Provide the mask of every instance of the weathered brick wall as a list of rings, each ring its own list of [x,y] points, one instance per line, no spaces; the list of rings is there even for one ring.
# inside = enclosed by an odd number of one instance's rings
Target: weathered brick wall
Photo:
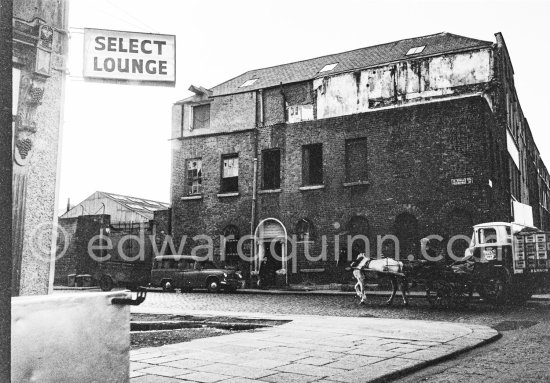
[[[55,266],[54,283],[56,285],[63,285],[67,284],[67,275],[76,273],[76,259],[77,255],[76,250],[76,242],[74,238],[77,226],[77,217],[72,218],[59,218],[58,223],[59,227],[57,237],[57,245]]]
[[[313,103],[313,99],[312,82],[303,82],[302,83],[286,84],[282,87],[278,87],[266,89],[263,94],[264,110],[264,127],[286,122],[285,115],[286,102],[290,105],[294,105],[309,104]]]
[[[137,226],[124,229],[118,229],[111,227],[108,234],[104,229],[110,228],[110,215],[88,215],[71,218],[59,218],[59,225],[64,229],[59,231],[62,235],[58,235],[57,246],[57,259],[55,265],[55,284],[62,285],[67,284],[67,275],[72,274],[89,274],[96,279],[100,276],[99,260],[93,259],[89,254],[89,244],[93,237],[102,232],[105,237],[109,239],[110,243],[106,242],[101,243],[97,240],[91,243],[95,247],[104,246],[103,250],[97,249],[93,250],[94,255],[107,261],[118,262],[129,262],[142,263],[146,265],[151,265],[155,244],[151,240],[151,226],[144,225],[142,229]],[[161,217],[168,218],[169,209],[158,213],[160,222]],[[164,224],[160,225],[164,228]],[[121,270],[125,269],[121,266]],[[65,245],[67,246],[64,252]]]
[[[173,159],[172,184],[172,233],[178,246],[183,235],[187,235],[188,239],[185,248],[185,252],[189,253],[194,242],[191,237],[202,234],[218,236],[227,225],[233,224],[239,227],[242,236],[250,232],[250,226],[253,174],[254,132],[235,132],[230,135],[218,135],[185,139],[180,142],[180,146]],[[220,192],[221,168],[221,160],[222,154],[239,153],[239,195],[232,197],[217,197]],[[185,159],[201,157],[203,162],[203,199],[181,200],[185,196],[183,187],[185,180]],[[215,238],[215,243],[219,248],[219,238]]]
[[[488,182],[491,176],[491,157],[487,148],[487,131],[494,128],[487,102],[481,96],[463,99],[292,124],[279,124],[259,129],[258,149],[281,148],[281,193],[258,194],[256,224],[267,217],[281,220],[291,235],[299,219],[306,218],[313,222],[316,234],[310,253],[320,254],[321,235],[326,235],[329,243],[326,262],[311,264],[301,257],[298,268],[325,267],[326,273],[315,274],[315,278],[336,279],[344,272],[336,267],[336,255],[333,246],[335,236],[346,235],[351,217],[359,215],[369,219],[371,247],[374,251],[376,235],[394,234],[396,217],[405,212],[412,214],[418,221],[418,235],[439,234],[447,237],[454,233],[453,223],[448,221],[457,215],[469,216],[473,224],[498,218],[490,211],[491,205],[506,206],[505,192],[499,182],[491,189]],[[251,195],[253,174],[251,170],[254,156],[254,132],[189,139],[181,142],[182,148],[177,157],[173,181],[173,230],[175,236],[200,234],[219,235],[227,224],[237,225],[243,234],[250,230]],[[345,140],[367,136],[369,185],[345,187]],[[323,143],[324,188],[317,190],[300,190],[302,183],[302,145]],[[181,186],[184,181],[184,159],[202,155],[205,178],[203,199],[181,202]],[[221,153],[239,152],[240,162],[239,187],[239,197],[221,198],[216,196],[219,190]],[[473,177],[473,185],[451,186],[451,178]],[[262,163],[259,155],[258,185],[261,185]],[[344,241],[339,247],[347,247]]]
[[[91,238],[100,233],[100,229],[109,227],[110,219],[110,215],[88,215],[71,218],[61,218],[58,220],[59,226],[64,230],[58,230],[54,283],[63,285],[67,283],[67,276],[70,274],[93,274],[97,268],[96,263],[90,257],[88,253],[88,244]],[[100,245],[96,241],[94,245]],[[66,251],[62,250],[66,247]]]
[[[247,129],[254,129],[256,122],[256,92],[248,92],[224,96],[216,97],[212,100],[211,107],[210,131],[217,132],[233,131]]]

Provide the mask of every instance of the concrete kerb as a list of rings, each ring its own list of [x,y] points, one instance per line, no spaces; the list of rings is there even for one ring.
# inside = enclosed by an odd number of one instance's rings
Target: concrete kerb
[[[368,368],[377,367],[375,376],[366,376],[363,382],[380,382],[395,378],[450,359],[476,348],[497,340],[500,336],[498,332],[485,326],[430,321],[400,320],[377,318],[324,317],[305,315],[278,315],[242,312],[234,313],[211,311],[183,311],[169,313],[173,315],[199,315],[203,317],[213,317],[220,316],[249,319],[291,320],[286,324],[262,330],[263,335],[260,340],[279,341],[281,347],[297,346],[292,343],[292,333],[297,331],[296,342],[300,342],[300,331],[322,332],[326,336],[327,331],[338,339],[354,336],[358,336],[364,339],[375,339],[395,343],[401,342],[407,346],[411,344],[435,344],[416,351],[405,351],[392,357],[383,357],[379,366],[372,364]],[[165,354],[173,354],[177,346],[173,345],[164,349],[160,347],[132,351],[142,362],[150,353],[150,358],[158,358]],[[338,342],[333,348],[342,350],[333,352],[335,356],[348,357],[353,355],[352,349],[359,343],[350,343],[349,351],[344,344]],[[347,370],[340,370],[343,374],[337,379],[333,376],[319,377],[320,380],[325,379],[345,382],[346,376],[354,372]],[[150,310],[132,306],[132,312],[162,314],[162,310]],[[281,368],[267,369],[274,374],[284,374],[285,370]],[[194,346],[192,340],[180,352],[189,352]],[[254,333],[241,335],[250,338],[251,344],[259,341],[254,339]],[[303,366],[296,360],[297,365],[289,366],[298,369]],[[429,329],[440,329],[430,336]],[[213,337],[209,342],[217,342]],[[323,343],[315,339],[313,343]],[[216,338],[232,337],[227,335]],[[217,340],[223,344],[223,339]],[[366,367],[358,365],[359,369]],[[300,344],[301,349],[306,345]]]
[[[239,289],[236,294],[249,294],[296,295],[320,295],[343,296],[353,296],[357,294],[352,291],[348,291],[325,289],[315,289],[315,287],[309,288],[269,289],[271,290],[258,289]],[[100,291],[99,287],[78,287],[54,286],[54,291]],[[536,294],[531,297],[529,301],[538,301],[545,302],[550,301],[550,294]],[[388,296],[392,293],[389,291],[366,291],[367,296]],[[409,293],[409,297],[414,299],[421,298],[425,298],[425,293],[421,291],[413,291]],[[161,289],[147,288],[147,291],[155,292]],[[479,298],[478,294],[474,293],[474,298]]]

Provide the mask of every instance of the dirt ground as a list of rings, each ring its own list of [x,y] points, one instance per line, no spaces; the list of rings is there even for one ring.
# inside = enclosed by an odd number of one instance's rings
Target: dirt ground
[[[184,322],[190,328],[156,330],[154,331],[131,331],[130,335],[131,345],[131,349],[135,349],[147,347],[156,347],[165,345],[190,341],[196,339],[224,335],[244,331],[255,331],[256,327],[275,326],[286,322],[284,321],[264,320],[227,317],[201,317],[186,315],[132,314],[131,319],[131,324],[137,322],[146,322],[158,324],[160,322]]]

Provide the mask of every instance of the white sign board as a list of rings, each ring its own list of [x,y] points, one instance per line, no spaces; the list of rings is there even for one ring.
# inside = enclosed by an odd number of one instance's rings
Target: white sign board
[[[512,159],[516,165],[518,169],[520,168],[520,164],[519,153],[518,149],[515,143],[513,138],[508,130],[507,131],[507,148],[510,155]]]
[[[515,223],[521,224],[525,226],[533,226],[533,218],[532,207],[529,205],[521,203],[517,201],[513,201],[513,219]]]
[[[85,78],[109,80],[120,80],[134,82],[151,82],[175,86],[176,74],[175,65],[176,55],[175,36],[167,35],[85,28],[84,33],[84,53],[83,74]]]

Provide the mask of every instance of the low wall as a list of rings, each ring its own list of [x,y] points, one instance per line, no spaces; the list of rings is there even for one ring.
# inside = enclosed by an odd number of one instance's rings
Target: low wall
[[[43,383],[76,382],[85,383],[90,382],[129,382],[130,316],[129,305],[111,305],[111,298],[129,298],[131,293],[124,291],[108,293],[83,293],[20,297],[12,298],[12,328],[11,332],[12,346],[12,382],[39,382]]]

